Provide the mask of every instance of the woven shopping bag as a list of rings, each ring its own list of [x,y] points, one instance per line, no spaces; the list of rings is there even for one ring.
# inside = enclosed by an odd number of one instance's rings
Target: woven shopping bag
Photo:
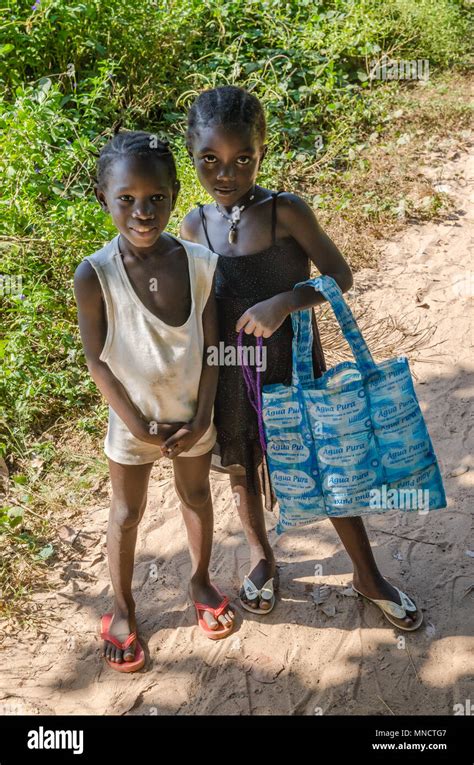
[[[356,361],[341,362],[316,379],[313,374],[311,309],[292,312],[293,340],[293,369],[291,386],[280,384],[260,386],[260,375],[244,364],[242,368],[250,401],[258,413],[261,448],[266,454],[273,489],[279,504],[278,533],[328,517],[361,516],[396,509],[423,513],[446,507],[446,499],[439,467],[414,388],[407,357],[400,356],[376,364],[337,283],[331,277],[323,276],[299,283],[295,287],[312,286],[328,300]],[[237,343],[242,345],[242,330]],[[262,338],[257,338],[258,345],[262,347]]]

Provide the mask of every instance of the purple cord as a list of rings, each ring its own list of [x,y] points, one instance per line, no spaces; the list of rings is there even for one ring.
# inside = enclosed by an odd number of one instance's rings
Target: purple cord
[[[263,423],[261,391],[261,372],[258,366],[255,378],[252,369],[248,367],[244,359],[242,359],[242,370],[250,403],[257,413],[259,436],[262,452],[265,453],[267,449]],[[239,350],[242,346],[243,329],[241,329],[238,335],[237,343]],[[257,347],[262,348],[263,342],[262,337],[257,337]]]

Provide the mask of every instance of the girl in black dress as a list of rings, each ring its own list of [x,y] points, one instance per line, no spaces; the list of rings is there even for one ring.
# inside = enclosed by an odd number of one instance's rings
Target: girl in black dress
[[[297,195],[287,192],[274,192],[256,185],[258,171],[267,151],[265,116],[259,100],[242,88],[226,86],[202,92],[190,109],[186,142],[200,183],[216,202],[212,205],[201,205],[186,216],[181,227],[182,238],[203,244],[220,254],[215,274],[221,340],[226,346],[236,346],[238,332],[243,328],[246,344],[255,345],[255,338],[262,337],[266,353],[266,369],[262,376],[262,384],[291,383],[292,311],[306,309],[325,301],[312,287],[293,288],[296,283],[310,278],[311,262],[323,274],[333,277],[344,293],[352,286],[351,269],[336,246],[321,228],[310,207]],[[273,608],[277,586],[275,559],[265,530],[262,493],[268,510],[274,503],[266,460],[260,447],[257,416],[248,399],[241,367],[221,365],[215,409],[215,422],[218,435],[214,466],[229,472],[231,485],[250,550],[250,572],[244,579],[240,594],[241,605],[254,613],[266,614]],[[420,614],[398,590],[386,581],[377,568],[361,517],[338,517],[331,520],[353,563],[355,588],[392,616],[401,629],[413,629],[419,626]],[[313,313],[313,363],[315,378],[325,372],[325,361]]]

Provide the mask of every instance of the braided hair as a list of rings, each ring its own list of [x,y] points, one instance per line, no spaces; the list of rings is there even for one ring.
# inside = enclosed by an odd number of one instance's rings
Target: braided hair
[[[106,143],[101,150],[97,161],[96,174],[97,185],[104,187],[106,183],[107,174],[114,160],[132,155],[137,156],[146,156],[158,158],[166,163],[173,186],[177,179],[176,165],[168,141],[159,139],[156,135],[143,131],[121,131],[117,129],[113,138]]]
[[[194,137],[200,127],[219,125],[236,127],[247,126],[263,143],[266,135],[266,122],[263,108],[258,98],[243,88],[229,85],[203,91],[193,103],[189,111],[186,138],[186,147],[191,151]]]

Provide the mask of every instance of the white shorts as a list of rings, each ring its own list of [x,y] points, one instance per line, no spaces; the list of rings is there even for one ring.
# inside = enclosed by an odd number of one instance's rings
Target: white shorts
[[[107,433],[104,444],[104,450],[107,457],[120,464],[131,465],[138,465],[151,463],[163,458],[160,447],[142,441],[134,436],[114,411],[109,408],[109,421]],[[189,451],[181,452],[179,457],[194,457],[203,455],[212,450],[215,444],[217,433],[213,421],[207,431]]]

